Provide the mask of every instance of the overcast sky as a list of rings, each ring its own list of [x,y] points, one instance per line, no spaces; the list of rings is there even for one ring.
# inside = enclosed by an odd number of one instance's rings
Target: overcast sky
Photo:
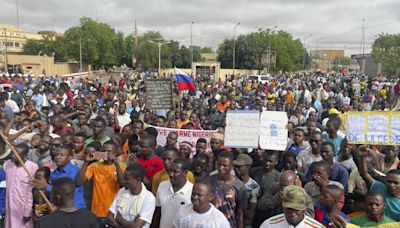
[[[17,25],[17,1],[19,2],[19,24],[22,29],[34,32],[41,30],[52,30],[54,20],[54,29],[58,32],[63,32],[67,28],[78,24],[79,18],[86,16],[109,24],[118,30],[128,34],[133,32],[134,20],[137,20],[139,34],[153,30],[160,31],[165,38],[176,40],[185,45],[190,45],[190,25],[193,20],[193,45],[217,47],[225,38],[232,38],[234,25],[241,22],[236,31],[237,35],[249,33],[260,28],[271,28],[276,25],[278,30],[284,30],[303,41],[304,37],[314,34],[304,42],[306,47],[313,50],[316,48],[316,40],[319,39],[319,49],[346,49],[346,55],[360,52],[360,45],[362,37],[362,19],[365,19],[365,52],[370,53],[370,48],[375,36],[383,32],[388,33],[398,33],[400,29],[400,0],[338,0],[332,1],[320,0],[160,0],[0,0],[1,9],[0,18],[0,23]]]

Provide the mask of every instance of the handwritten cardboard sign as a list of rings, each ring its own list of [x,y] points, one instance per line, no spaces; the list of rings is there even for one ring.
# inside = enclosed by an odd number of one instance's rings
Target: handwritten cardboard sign
[[[226,117],[226,124],[224,145],[227,147],[236,148],[258,148],[259,128],[259,119],[260,113],[256,110],[245,110],[241,111],[228,111]]]
[[[147,106],[152,109],[170,109],[172,106],[172,97],[173,99],[172,91],[172,87],[171,80],[169,79],[149,79],[147,80],[146,81],[146,98]]]

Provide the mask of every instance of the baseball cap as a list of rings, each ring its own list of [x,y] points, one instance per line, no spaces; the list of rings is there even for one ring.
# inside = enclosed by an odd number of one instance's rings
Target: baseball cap
[[[222,133],[217,132],[213,133],[212,134],[211,138],[212,138],[223,141],[224,139],[224,135]]]
[[[236,165],[240,166],[249,165],[251,166],[253,162],[252,158],[249,155],[245,154],[239,154],[235,160],[234,160],[233,164]]]
[[[303,188],[299,186],[295,185],[289,185],[291,186],[286,186],[283,190],[283,199],[282,206],[285,208],[289,208],[297,210],[305,210],[306,208],[306,200],[307,194]]]

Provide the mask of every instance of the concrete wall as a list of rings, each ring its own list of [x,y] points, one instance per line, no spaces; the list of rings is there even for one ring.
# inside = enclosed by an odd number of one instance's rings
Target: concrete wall
[[[235,69],[235,75],[257,75],[259,74],[259,70],[249,69]],[[233,72],[233,69],[219,69],[219,75],[216,75],[216,80],[221,79],[223,82],[225,79],[225,75],[226,75],[230,76]],[[166,74],[172,73],[173,74],[175,73],[173,68],[169,68],[171,69],[161,69],[161,75]],[[191,74],[191,69],[181,69],[180,67],[180,71],[181,70],[189,75]]]
[[[24,72],[27,73],[31,71],[33,74],[38,75],[45,73],[47,75],[60,75],[75,73],[79,72],[79,63],[54,63],[54,57],[45,56],[23,55],[8,55],[8,65],[17,65],[21,66]],[[83,67],[83,71],[90,71],[90,65],[84,64]]]

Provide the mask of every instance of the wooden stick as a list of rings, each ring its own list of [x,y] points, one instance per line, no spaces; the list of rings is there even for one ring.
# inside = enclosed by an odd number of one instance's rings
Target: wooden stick
[[[30,172],[25,165],[22,159],[16,150],[14,146],[10,143],[5,135],[0,130],[0,135],[3,139],[5,141],[6,145],[10,147],[11,151],[12,151],[19,162],[22,166],[24,170],[32,182],[34,181],[34,178]],[[48,204],[50,211],[53,211],[54,209],[53,205],[52,205],[47,197],[43,191],[44,190],[38,190],[40,195],[42,196],[46,203],[47,204]]]

